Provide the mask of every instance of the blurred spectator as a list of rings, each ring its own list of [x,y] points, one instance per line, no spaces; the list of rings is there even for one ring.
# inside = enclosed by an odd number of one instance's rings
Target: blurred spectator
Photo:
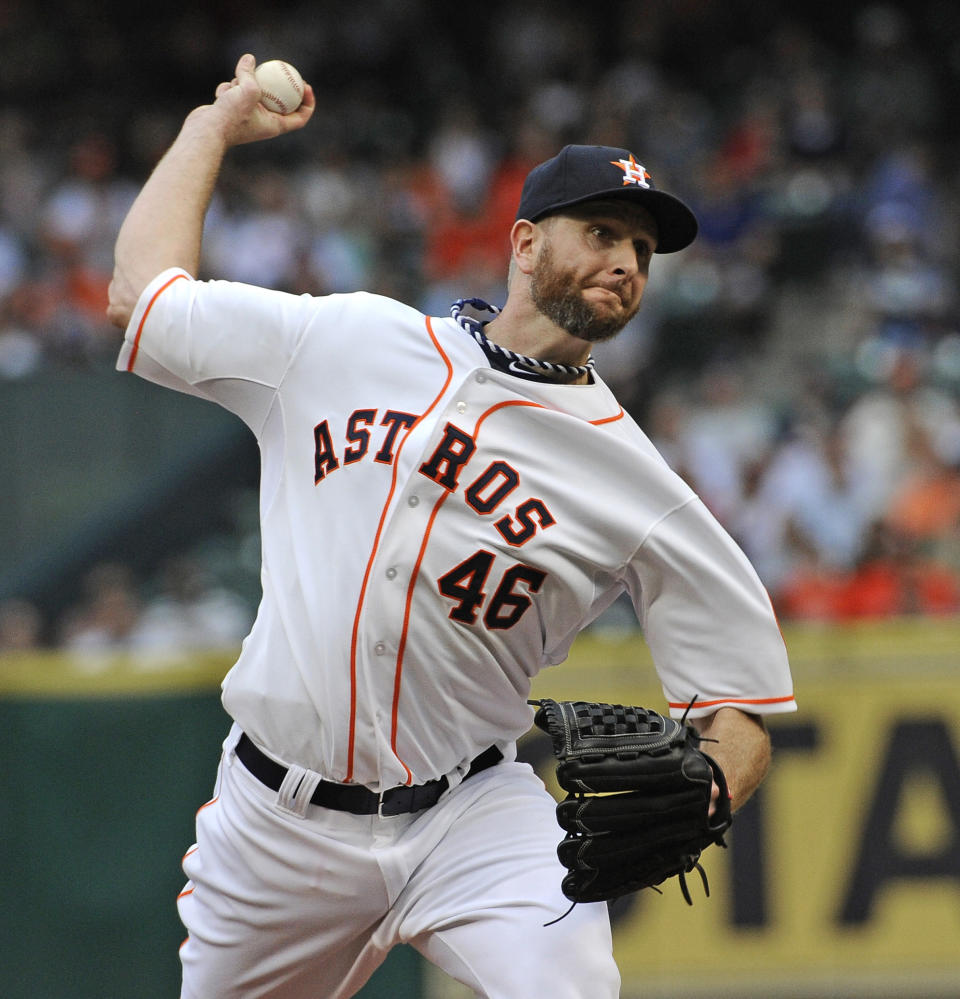
[[[931,615],[954,614],[960,611],[960,575],[941,563],[925,557],[912,540],[879,521],[874,526],[866,545],[861,561],[846,581],[838,600],[839,618],[883,617],[910,614],[927,614]]]
[[[791,503],[782,501],[786,498],[772,495],[768,480],[775,453],[770,452],[746,463],[741,477],[742,495],[728,519],[728,529],[752,563],[768,591],[775,596],[792,568],[794,558],[789,542],[791,526]]]
[[[25,277],[27,266],[27,256],[23,242],[13,230],[0,224],[0,302]]]
[[[952,564],[960,570],[960,466],[960,452],[946,453],[934,446],[927,434],[917,433],[912,438],[914,457],[912,463],[914,470],[894,491],[886,515],[886,522],[894,530],[911,541],[926,554]]]
[[[700,486],[691,469],[685,441],[685,433],[691,410],[688,393],[676,385],[672,384],[658,390],[648,402],[647,417],[643,422],[644,429],[651,441],[673,470],[685,480],[696,492],[700,493]]]
[[[223,211],[216,212],[205,243],[204,267],[210,274],[228,280],[261,284],[288,291],[290,279],[298,272],[298,257],[306,243],[306,231],[299,221],[290,181],[284,172],[274,167],[254,169],[245,188],[252,196],[248,202],[234,203],[228,198]]]
[[[11,598],[0,602],[0,653],[23,652],[35,650],[42,646],[42,636],[43,620],[39,609],[30,601],[20,598]]]
[[[907,141],[886,147],[869,166],[861,194],[863,235],[868,240],[881,242],[909,238],[916,240],[922,252],[941,252],[949,245],[951,235],[956,231],[956,221],[952,226],[944,215],[946,207],[944,195],[939,191],[935,174],[935,157],[930,142],[917,136]]]
[[[926,557],[911,539],[879,521],[872,525],[858,563],[852,570],[839,570],[814,557],[798,566],[777,594],[777,606],[786,617],[803,619],[850,620],[909,615],[951,615],[960,613],[960,573],[938,560]]]
[[[842,615],[842,609],[850,573],[822,563],[812,552],[807,557],[799,559],[773,595],[774,606],[780,618],[813,621],[830,621],[839,619]]]
[[[682,452],[681,465],[689,471],[703,500],[723,524],[729,524],[743,496],[743,481],[747,467],[764,454],[774,438],[776,428],[772,412],[762,398],[748,390],[746,373],[730,364],[717,364],[705,369],[697,383],[698,393],[680,434]]]
[[[81,601],[64,614],[60,630],[60,644],[70,652],[85,653],[116,653],[129,651],[132,647],[133,637],[141,615],[141,602],[135,578],[128,566],[113,562],[103,562],[91,569],[83,580]]]
[[[146,603],[131,636],[130,646],[137,651],[158,652],[171,652],[224,649],[239,644],[249,630],[253,620],[247,607],[240,598],[225,588],[214,584],[201,564],[191,556],[179,555],[167,560],[159,573],[160,592]]]
[[[77,358],[87,359],[113,351],[115,338],[104,317],[107,290],[113,267],[113,247],[120,224],[136,193],[133,183],[117,173],[117,147],[113,138],[96,127],[81,133],[68,147],[65,174],[48,193],[41,207],[38,236],[46,264],[39,274],[57,312],[54,325],[60,328],[65,347]]]
[[[0,111],[0,218],[4,229],[9,229],[21,243],[23,250],[28,250],[34,236],[43,198],[54,182],[54,164],[58,146],[37,148],[36,116],[16,107],[15,102],[9,101]],[[5,286],[0,293],[7,291]]]
[[[855,400],[840,422],[840,432],[852,465],[852,473],[868,490],[872,517],[882,517],[896,490],[917,471],[917,465],[924,462],[910,442],[916,435],[927,436],[931,447],[943,449],[942,456],[946,461],[960,458],[960,415],[956,399],[951,393],[924,381],[924,359],[918,351],[890,346],[878,349],[876,364],[878,383]]]
[[[812,552],[823,565],[841,570],[849,569],[856,561],[868,531],[871,514],[871,497],[869,485],[856,474],[855,466],[840,434],[830,425],[819,430],[810,425],[801,425],[790,440],[784,443],[770,467],[763,495],[764,501],[788,512],[793,540],[801,539],[804,550]]]
[[[876,327],[878,336],[897,346],[918,348],[925,346],[926,330],[946,320],[956,302],[951,279],[944,262],[934,254],[926,235],[930,230],[920,211],[904,199],[881,202],[871,209],[865,218],[864,263],[859,279],[852,283],[851,290],[862,298],[864,312]]]
[[[0,296],[0,379],[11,379],[25,378],[40,370],[43,364],[44,358],[40,335],[19,313],[18,304],[22,301],[25,294],[25,288],[21,287],[10,294],[6,301]]]
[[[92,128],[77,137],[68,148],[65,174],[53,187],[44,200],[40,217],[40,235],[46,250],[53,259],[84,268],[97,275],[111,275],[113,263],[113,247],[118,229],[136,193],[133,183],[117,174],[117,151],[113,138],[99,129]]]
[[[823,69],[812,68],[796,73],[791,83],[784,125],[785,139],[790,149],[801,159],[817,159],[840,153],[844,138],[844,121],[838,113],[836,89]]]
[[[107,562],[96,565],[83,580],[81,600],[64,614],[60,624],[58,640],[61,647],[80,656],[79,662],[91,669],[102,668],[114,654],[131,654],[135,661],[142,654],[144,663],[185,652],[224,649],[239,645],[251,627],[253,615],[247,603],[236,594],[213,581],[201,562],[189,555],[179,554],[166,559],[153,584],[139,582],[130,567],[121,563]]]
[[[848,55],[841,87],[847,108],[847,120],[852,131],[851,144],[866,154],[878,154],[896,144],[905,135],[926,133],[936,124],[942,112],[942,89],[938,87],[933,71],[934,60],[916,42],[910,8],[893,2],[864,3],[850,11],[855,43]]]

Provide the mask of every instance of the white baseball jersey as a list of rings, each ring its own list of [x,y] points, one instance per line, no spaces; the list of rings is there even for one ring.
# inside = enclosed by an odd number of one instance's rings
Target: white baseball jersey
[[[685,483],[671,470],[598,376],[589,386],[525,380],[491,368],[480,345],[451,318],[430,318],[392,300],[364,293],[302,297],[228,282],[201,282],[173,269],[158,276],[140,297],[117,366],[163,385],[213,400],[245,420],[261,449],[262,599],[254,626],[224,684],[223,705],[253,740],[278,759],[377,790],[451,775],[454,784],[472,758],[492,744],[508,749],[531,725],[530,681],[541,668],[563,662],[576,635],[626,590],[631,596],[670,708],[678,715],[696,695],[695,716],[729,705],[760,714],[795,709],[786,652],[766,592],[741,551]]]

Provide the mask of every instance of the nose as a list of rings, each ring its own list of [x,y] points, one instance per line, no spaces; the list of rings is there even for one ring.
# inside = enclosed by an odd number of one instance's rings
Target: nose
[[[639,271],[639,266],[636,248],[631,240],[620,240],[611,252],[610,268],[613,273],[620,278],[631,278]]]

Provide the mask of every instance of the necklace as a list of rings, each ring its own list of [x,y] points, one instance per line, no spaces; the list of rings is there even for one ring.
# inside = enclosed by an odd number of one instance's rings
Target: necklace
[[[532,374],[539,373],[555,379],[573,379],[580,378],[590,373],[596,367],[593,355],[589,356],[587,362],[583,365],[576,366],[542,360],[520,354],[490,340],[484,333],[484,323],[463,314],[462,310],[466,305],[497,315],[501,310],[480,299],[458,299],[451,308],[451,315],[461,328],[472,335],[479,345],[488,352],[501,355],[510,363],[511,368],[515,364]]]

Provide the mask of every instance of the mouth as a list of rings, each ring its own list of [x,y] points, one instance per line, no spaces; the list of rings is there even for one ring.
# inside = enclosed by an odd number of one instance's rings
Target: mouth
[[[621,293],[614,289],[602,286],[591,286],[590,290],[597,292],[601,299],[608,299],[614,301],[623,309],[627,308],[627,303]]]

